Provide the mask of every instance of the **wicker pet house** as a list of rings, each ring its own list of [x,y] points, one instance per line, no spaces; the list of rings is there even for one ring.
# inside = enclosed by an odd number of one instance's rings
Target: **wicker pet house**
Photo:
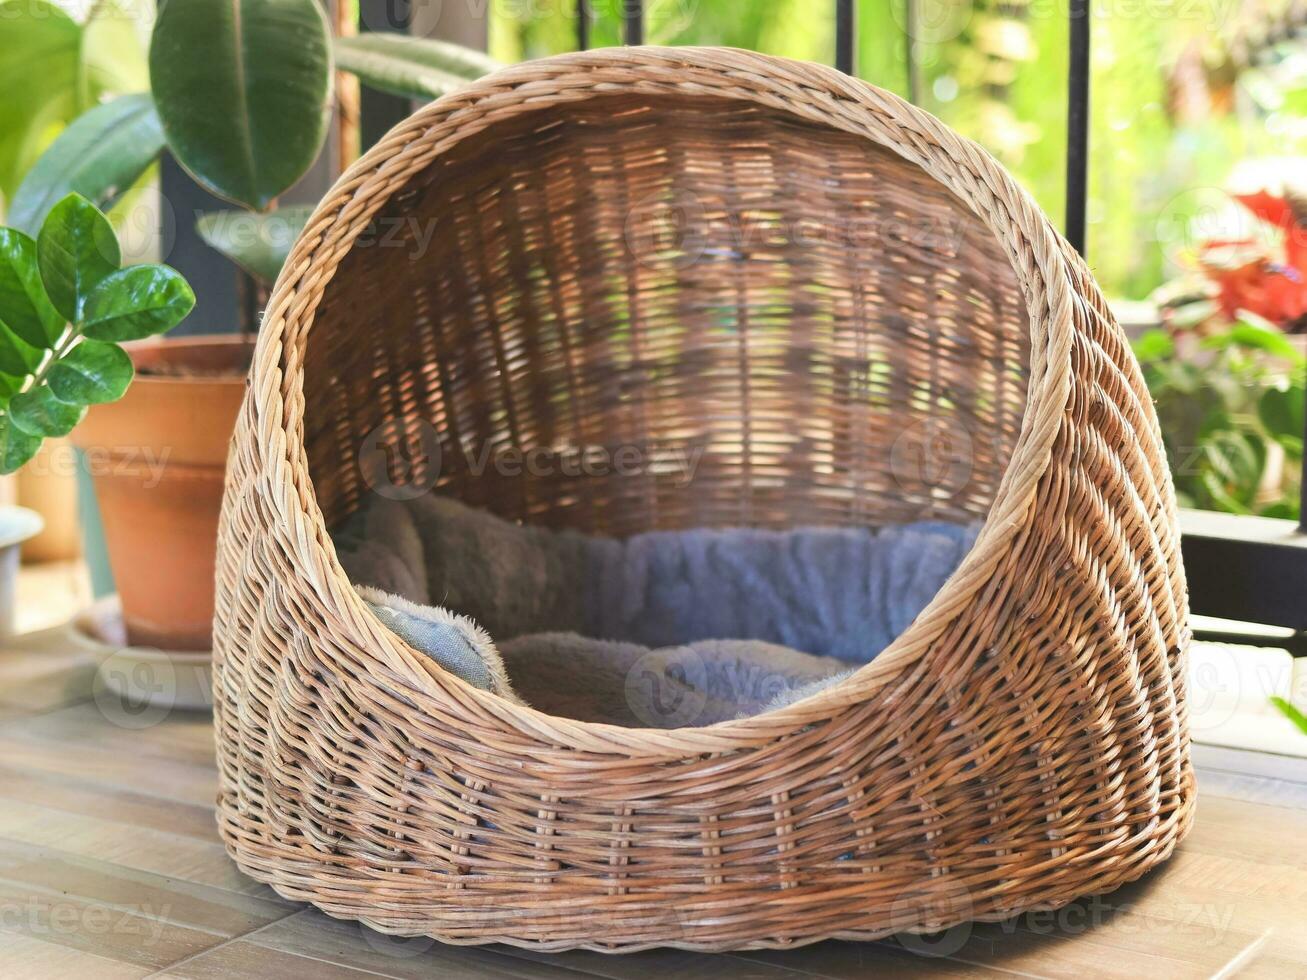
[[[1108,892],[1164,861],[1190,825],[1194,796],[1185,711],[1186,602],[1173,497],[1153,410],[1126,341],[1086,268],[1024,192],[981,149],[894,96],[825,68],[732,50],[639,48],[575,54],[509,68],[417,111],[346,173],[317,209],[278,280],[265,321],[230,461],[218,564],[214,691],[222,837],[241,869],[287,896],[390,933],[551,949],[756,948],[937,929]],[[553,717],[470,687],[409,648],[371,615],[340,568],[329,534],[373,492],[399,492],[425,485],[517,521],[612,535],[692,527],[856,526],[920,520],[984,522],[974,548],[915,623],[848,681],[780,710],[698,729],[634,730]],[[693,481],[660,465],[589,472],[478,467],[466,446],[699,448]],[[367,465],[382,443],[403,445],[409,483],[379,488]]]

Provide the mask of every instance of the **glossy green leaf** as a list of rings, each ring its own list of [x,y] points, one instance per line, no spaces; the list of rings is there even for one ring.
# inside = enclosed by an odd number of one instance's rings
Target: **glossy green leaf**
[[[129,94],[93,108],[72,122],[56,139],[27,174],[14,197],[7,220],[9,224],[34,236],[51,208],[71,191],[81,194],[103,210],[109,209],[140,177],[159,155],[164,147],[163,131],[149,94]]]
[[[22,431],[12,424],[8,415],[0,415],[0,473],[8,474],[14,472],[32,457],[39,450],[42,439],[32,436]]]
[[[9,402],[9,417],[15,427],[34,437],[61,436],[72,430],[85,413],[85,406],[68,404],[57,399],[48,387],[39,385],[31,389],[14,395]]]
[[[41,278],[48,296],[57,310],[71,322],[80,319],[82,305],[96,285],[117,269],[121,261],[118,240],[106,217],[89,201],[77,194],[70,194],[61,200],[50,212],[42,226],[37,242],[37,255]]]
[[[120,342],[139,339],[165,332],[180,322],[194,306],[195,297],[186,280],[175,270],[163,265],[137,265],[120,270],[105,278],[88,296],[83,309],[82,330],[85,337],[101,341]]]
[[[46,375],[46,381],[53,395],[60,401],[75,405],[98,404],[117,400],[124,394],[134,375],[133,364],[128,354],[115,344],[85,339],[50,367]]]
[[[139,28],[153,12],[152,5],[138,0],[102,0],[93,5],[93,16],[81,26],[56,5],[45,0],[6,0],[0,3],[0,193],[11,198],[28,170],[60,127],[99,103],[105,95],[143,91],[149,86]]]
[[[9,228],[0,228],[0,321],[27,343],[41,349],[52,347],[63,332],[66,322],[50,303],[39,274],[36,242],[22,232]]]
[[[24,377],[34,371],[40,364],[43,353],[20,340],[8,327],[0,323],[0,373],[17,377]]]
[[[183,167],[199,182],[220,196],[262,211],[306,172],[320,151],[327,129],[333,74],[327,21],[317,0],[188,0],[163,5],[154,29],[149,58],[153,95],[171,150]]]
[[[337,38],[334,43],[337,66],[358,76],[363,83],[375,89],[407,97],[431,99],[436,98],[500,67],[499,63],[479,52],[451,43],[391,33],[370,32],[355,37]]]
[[[206,214],[197,221],[196,229],[206,242],[258,279],[270,284],[275,281],[291,248],[315,209],[305,206],[284,208],[265,214],[229,211]]]

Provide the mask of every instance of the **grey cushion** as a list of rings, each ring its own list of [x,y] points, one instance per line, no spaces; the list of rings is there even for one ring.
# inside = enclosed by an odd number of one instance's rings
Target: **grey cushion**
[[[476,686],[512,697],[513,688],[542,710],[595,721],[663,727],[700,724],[778,706],[875,657],[924,608],[973,543],[977,528],[926,521],[878,529],[813,527],[786,531],[737,529],[654,532],[618,539],[521,526],[447,498],[430,495],[407,502],[374,498],[337,531],[335,539],[342,565],[357,585],[376,587],[390,596],[369,596],[383,622],[413,646]],[[654,690],[658,685],[670,698],[684,686],[698,707],[692,720]],[[652,682],[647,693],[628,680],[637,663]]]

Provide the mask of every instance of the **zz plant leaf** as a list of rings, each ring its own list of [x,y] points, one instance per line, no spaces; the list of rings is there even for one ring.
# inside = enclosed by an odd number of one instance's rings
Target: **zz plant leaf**
[[[27,434],[13,426],[8,416],[0,416],[0,472],[12,473],[33,456],[39,448],[42,440]]]
[[[71,193],[51,208],[35,241],[12,229],[0,229],[0,472],[13,472],[35,453],[45,437],[67,434],[81,419],[89,406],[113,401],[123,396],[133,377],[132,359],[117,343],[160,334],[180,322],[195,304],[191,288],[177,272],[162,265],[140,265],[121,269],[118,242],[107,219],[89,200]]]
[[[51,365],[46,378],[50,390],[56,398],[66,403],[91,405],[115,401],[124,394],[134,375],[134,367],[128,354],[115,344],[91,339],[85,339],[70,351]]]
[[[67,435],[80,420],[85,411],[85,407],[60,401],[48,386],[39,385],[20,392],[12,396],[9,405],[10,418],[13,424],[28,435],[39,437]]]
[[[189,286],[180,274],[166,266],[140,265],[119,270],[104,278],[86,296],[83,308],[82,329],[86,337],[101,341],[121,342],[145,338],[166,331],[176,324],[194,306],[194,296]]]
[[[0,325],[0,374],[22,377],[38,367],[41,359],[41,351],[24,343],[8,328]]]
[[[10,228],[0,228],[0,320],[16,335],[27,344],[37,348],[43,348],[56,342],[64,327],[64,320],[49,301],[38,272],[36,242],[26,234]]]
[[[70,194],[51,209],[41,228],[37,241],[37,255],[40,277],[52,304],[67,321],[77,320],[81,311],[81,305],[99,282],[118,269],[121,259],[117,238],[107,218],[90,201],[78,194]]]

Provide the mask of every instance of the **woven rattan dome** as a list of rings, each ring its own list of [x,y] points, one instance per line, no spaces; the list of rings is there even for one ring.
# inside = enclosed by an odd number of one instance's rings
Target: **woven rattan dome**
[[[1125,339],[1084,266],[1025,194],[982,150],[894,96],[828,69],[733,50],[641,48],[570,55],[510,68],[418,111],[350,169],[322,202],[290,257],[271,299],[230,461],[218,567],[215,690],[222,837],[241,868],[286,896],[394,933],[550,948],[755,947],[882,935],[1010,914],[1116,888],[1164,860],[1190,824],[1193,796],[1184,703],[1186,608],[1173,497],[1152,408]],[[427,447],[407,477],[517,520],[611,534],[696,526],[869,525],[923,519],[986,522],[970,555],[913,625],[853,679],[783,710],[700,729],[629,730],[552,717],[468,687],[407,647],[367,612],[338,563],[328,534],[377,486],[366,462],[392,441]],[[693,481],[650,465],[634,473],[475,472],[466,448],[700,447]]]

